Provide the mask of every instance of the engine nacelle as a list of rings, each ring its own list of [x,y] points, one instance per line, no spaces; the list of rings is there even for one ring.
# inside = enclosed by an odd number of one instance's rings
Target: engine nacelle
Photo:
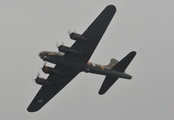
[[[53,68],[46,66],[45,65],[42,69],[42,71],[46,74],[53,74],[51,73],[55,74],[64,75]]]
[[[71,51],[71,48],[63,45],[60,45],[58,48],[60,52],[67,53],[65,52]]]
[[[56,64],[56,61],[46,56],[45,56],[42,58],[44,62],[45,61],[55,64]]]
[[[85,37],[77,33],[71,33],[70,36],[70,38],[79,42],[86,42],[87,40]]]
[[[69,47],[62,45],[61,44],[58,48],[60,52],[73,54],[77,54],[80,55],[81,53],[77,51],[72,49]]]
[[[52,85],[50,82],[43,78],[37,77],[35,80],[36,83],[40,85]]]

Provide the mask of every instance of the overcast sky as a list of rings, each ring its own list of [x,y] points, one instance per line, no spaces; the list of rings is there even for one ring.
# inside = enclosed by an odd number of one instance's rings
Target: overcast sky
[[[1,82],[0,87],[0,119],[5,120],[82,120],[169,120],[173,120],[174,102],[174,82],[173,77],[174,65],[173,48],[174,40],[174,13],[173,0],[95,0],[48,0],[0,0],[0,64],[1,74],[0,78]],[[38,112],[32,113],[27,112],[27,108],[30,103],[40,88],[33,80],[37,75],[43,65],[43,61],[38,56],[39,51],[57,51],[56,43],[60,44],[64,41],[65,45],[70,45],[74,42],[69,39],[67,32],[68,30],[75,31],[82,34],[84,31],[105,7],[110,4],[115,5],[117,9],[116,13],[92,57],[90,61],[102,64],[108,64],[111,58],[121,59],[132,50],[137,51],[137,55],[128,68],[126,72],[133,76],[132,80],[128,80],[120,79],[109,89],[107,93],[102,96],[98,95],[98,91],[105,77],[103,76],[81,73],[69,84]],[[42,72],[41,77],[47,77]]]

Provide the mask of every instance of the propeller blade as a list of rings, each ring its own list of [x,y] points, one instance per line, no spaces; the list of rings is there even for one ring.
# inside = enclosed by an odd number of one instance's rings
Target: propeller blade
[[[37,79],[39,78],[40,74],[40,72],[38,72],[36,79],[33,80],[37,83]]]
[[[71,34],[71,30],[69,29],[67,33],[68,33],[69,36]]]
[[[60,46],[58,42],[57,41],[56,46],[58,48]]]
[[[36,79],[39,78],[40,74],[40,72],[38,72]]]
[[[61,45],[64,45],[64,41],[63,41]]]
[[[45,61],[43,66],[42,69],[43,70],[44,70],[47,62]]]
[[[76,33],[76,30],[75,30],[72,32],[71,32],[70,28],[67,33],[68,33],[69,37],[71,34],[72,33]]]
[[[56,47],[58,48],[60,46],[59,43],[56,43]],[[64,41],[60,44],[63,45],[64,45]]]
[[[59,51],[60,53],[59,48],[62,44],[63,45],[64,45],[64,40],[61,44],[60,46],[57,42],[56,44],[56,48],[58,49],[58,53]]]

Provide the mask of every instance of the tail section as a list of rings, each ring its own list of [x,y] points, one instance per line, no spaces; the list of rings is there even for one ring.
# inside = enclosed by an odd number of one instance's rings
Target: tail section
[[[131,52],[126,56],[119,62],[114,66],[111,68],[114,70],[122,73],[126,71],[125,70],[128,66],[134,57],[135,57],[136,53],[137,52],[133,51]],[[117,80],[119,77],[114,77],[107,75],[105,78],[105,79],[99,91],[100,96],[101,95],[105,93]],[[125,74],[126,76],[126,73]]]

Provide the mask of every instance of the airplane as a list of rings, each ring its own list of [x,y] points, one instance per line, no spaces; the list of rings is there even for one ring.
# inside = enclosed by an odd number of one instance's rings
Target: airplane
[[[115,60],[113,57],[108,65],[101,65],[90,62],[88,62],[99,42],[107,28],[114,15],[116,11],[116,7],[113,5],[108,5],[84,32],[83,34],[79,34],[74,32],[70,34],[70,39],[75,40],[74,44],[70,47],[63,45],[58,46],[58,52],[55,52],[43,51],[39,53],[39,56],[43,61],[48,62],[55,64],[54,68],[44,65],[42,69],[43,72],[49,75],[47,79],[42,78],[38,75],[35,81],[37,84],[42,85],[42,86],[30,104],[27,109],[30,112],[35,112],[42,108],[46,103],[50,100],[59,92],[73,79],[81,72],[92,73],[106,76],[102,85],[98,93],[102,96],[117,80],[119,78],[131,79],[133,77],[125,72],[125,70],[137,53],[134,51],[131,52],[121,60],[119,61]]]

